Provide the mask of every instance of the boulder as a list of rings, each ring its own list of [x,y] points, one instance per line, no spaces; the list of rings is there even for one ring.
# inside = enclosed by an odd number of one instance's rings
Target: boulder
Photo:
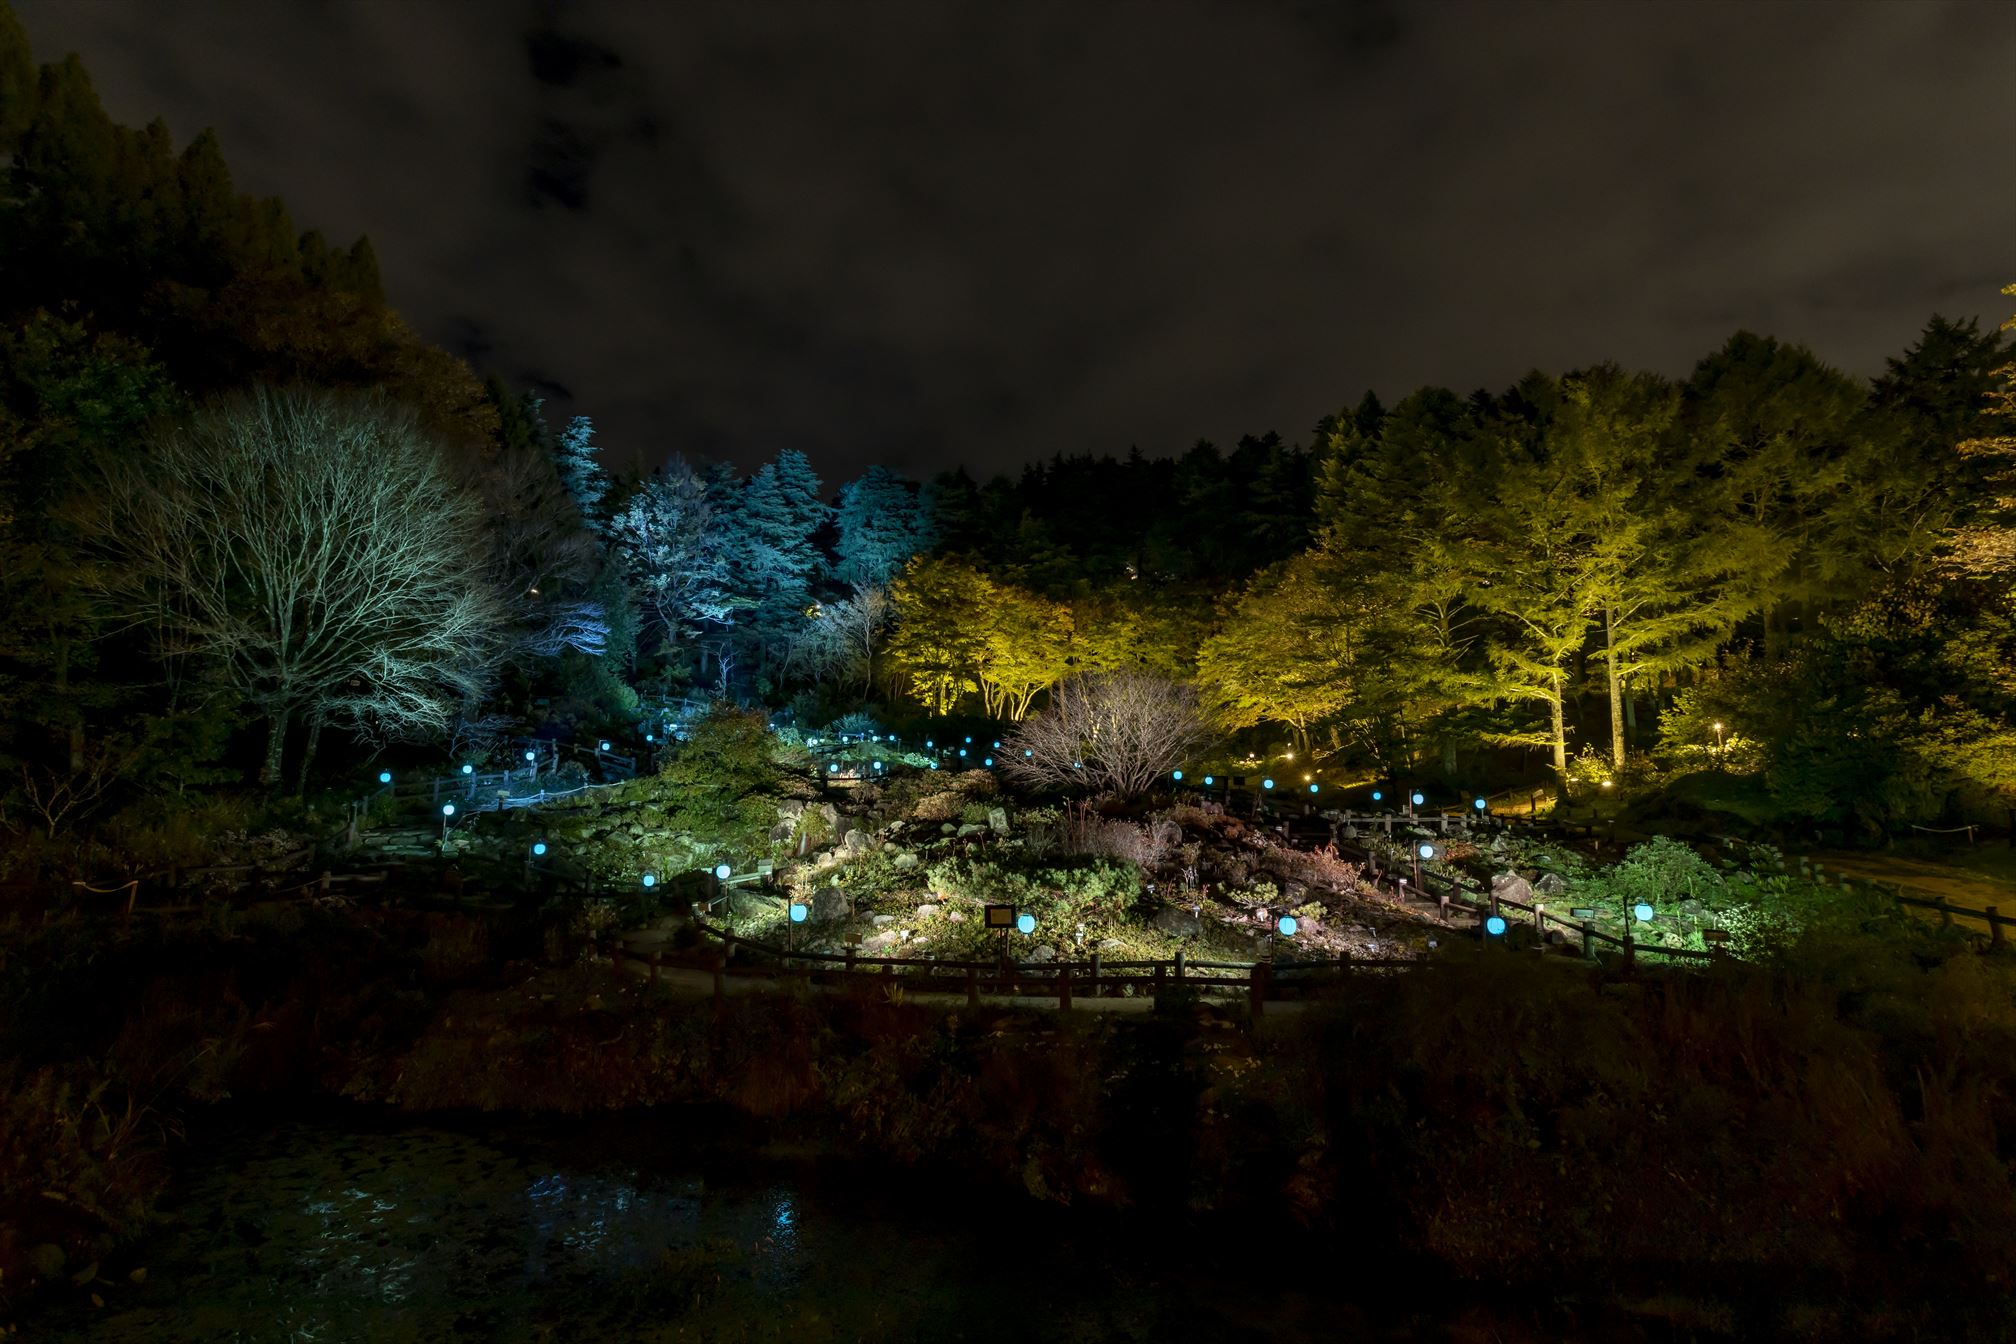
[[[979,823],[968,823],[959,826],[956,831],[957,838],[967,838],[987,832],[988,827]]]
[[[1534,895],[1533,887],[1523,878],[1510,871],[1494,875],[1491,884],[1492,895],[1497,899],[1531,903]]]
[[[831,886],[817,889],[809,902],[808,919],[813,922],[822,923],[847,918],[852,914],[852,900],[848,893],[839,887]]]
[[[1280,892],[1282,900],[1298,906],[1306,901],[1309,889],[1306,883],[1290,878],[1282,881],[1280,885]]]
[[[1001,808],[993,808],[988,811],[987,825],[995,833],[999,835],[1006,835],[1009,830],[1008,816],[1005,810]]]
[[[1057,958],[1057,951],[1053,946],[1046,944],[1037,944],[1031,948],[1023,959],[1027,962],[1038,963],[1047,963],[1054,962]]]
[[[1533,885],[1534,890],[1548,896],[1557,896],[1565,892],[1568,886],[1567,880],[1557,873],[1549,872],[1541,875]]]
[[[879,927],[895,922],[895,917],[887,914],[876,914],[871,917],[872,923]]]
[[[777,805],[777,815],[780,821],[795,821],[805,813],[805,803],[800,800],[790,799],[781,801]]]
[[[1099,941],[1095,949],[1102,953],[1121,950],[1126,946],[1122,940],[1115,938],[1107,938]]]
[[[965,916],[960,911],[954,910],[946,913],[946,919],[950,922],[964,922]]]
[[[773,845],[791,842],[795,828],[791,821],[780,821],[777,825],[773,826],[769,833],[769,840]]]
[[[900,851],[894,855],[893,866],[900,870],[908,870],[916,868],[919,864],[919,860],[916,854],[905,851]]]
[[[941,907],[934,903],[925,903],[917,906],[915,912],[917,917],[924,918],[937,916],[941,911]]]
[[[888,952],[900,946],[902,940],[900,934],[894,930],[884,930],[868,937],[859,945],[864,954],[877,955]]]
[[[1190,909],[1174,905],[1162,907],[1151,919],[1152,926],[1158,930],[1175,937],[1194,937],[1201,933],[1201,918]]]
[[[870,850],[873,843],[867,834],[857,829],[849,829],[845,834],[842,841],[842,847],[850,855],[864,854]]]
[[[941,834],[946,835],[954,835],[959,828],[950,822],[941,823],[940,830]]]

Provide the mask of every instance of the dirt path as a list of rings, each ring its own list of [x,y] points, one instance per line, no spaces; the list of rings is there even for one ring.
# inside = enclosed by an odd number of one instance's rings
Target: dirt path
[[[1982,910],[1994,906],[2004,915],[2016,915],[2016,856],[1985,848],[1965,854],[1959,862],[1850,851],[1821,851],[1808,856],[1825,870],[1900,888],[1905,894],[1946,900],[1962,910]],[[1905,907],[1911,914],[1937,922],[1938,912],[1915,907]],[[1985,931],[1987,926],[1955,911],[1961,924]]]

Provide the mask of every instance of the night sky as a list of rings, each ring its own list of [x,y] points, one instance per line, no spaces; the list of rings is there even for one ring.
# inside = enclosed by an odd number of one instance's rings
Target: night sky
[[[602,3],[179,4],[155,0],[16,0],[39,60],[80,52],[115,118],[137,125],[160,114],[179,140],[214,125],[242,189],[284,196],[301,227],[375,239],[392,302],[432,339],[596,419],[613,459],[653,463],[676,451],[753,463],[786,446],[804,449],[831,482],[878,460],[920,476],[961,460],[982,474],[1056,452],[1164,452],[1273,428],[1300,442],[1318,417],[1373,388],[1390,401],[1423,383],[1501,387],[1532,366],[1558,371],[1606,358],[1679,375],[1740,326],[1800,341],[1854,373],[1874,373],[1934,312],[1999,319],[2016,258],[2016,3],[1440,4],[1160,0],[1145,4]]]

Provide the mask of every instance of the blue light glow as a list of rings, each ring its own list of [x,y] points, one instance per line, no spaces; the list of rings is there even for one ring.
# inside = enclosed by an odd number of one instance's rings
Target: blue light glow
[[[1263,778],[1262,785],[1263,789],[1272,790],[1275,786],[1275,782],[1270,778]]]
[[[529,762],[534,761],[537,753],[533,750],[529,749],[524,752],[524,759]]]
[[[442,813],[444,817],[450,817],[455,814],[456,809],[454,803],[445,803],[442,807]]]
[[[1485,931],[1492,936],[1502,936],[1506,931],[1508,925],[1502,916],[1494,915],[1487,918],[1485,922]]]
[[[994,759],[991,756],[984,758],[983,763],[984,767],[990,768],[994,765]]]
[[[1317,794],[1320,790],[1320,786],[1312,782],[1308,787],[1308,792],[1312,794]]]
[[[1036,926],[1036,921],[1034,915],[1027,913],[1022,913],[1017,916],[1016,925],[1018,931],[1025,935],[1032,934]]]
[[[1376,790],[1371,793],[1372,800],[1376,802],[1383,800],[1383,791]]]
[[[1419,792],[1416,792],[1411,795],[1411,799],[1414,805],[1419,806],[1425,803],[1425,795]]]
[[[532,846],[532,852],[534,856],[543,856],[547,853],[548,849],[546,842],[542,841],[537,841]]]
[[[1172,779],[1180,782],[1184,776],[1184,772],[1179,769],[1172,771]]]
[[[464,763],[461,768],[461,773],[466,776],[473,774],[474,768],[472,764]]]
[[[1418,855],[1424,860],[1433,858],[1435,853],[1434,846],[1429,843],[1423,843],[1418,846]]]
[[[838,768],[837,763],[829,763],[828,767],[829,773],[836,773]]]
[[[792,923],[804,923],[808,916],[808,907],[802,903],[794,902],[789,905],[789,918]]]
[[[1475,800],[1474,805],[1475,809],[1479,811],[1484,811],[1487,807],[1487,800],[1481,797]]]
[[[714,876],[719,880],[726,880],[731,876],[732,870],[731,866],[724,862],[716,865],[714,869]]]
[[[1299,927],[1298,921],[1291,915],[1283,915],[1278,919],[1276,927],[1280,935],[1291,937],[1295,935]]]
[[[968,754],[964,748],[960,748],[957,753],[959,757],[964,757]]]
[[[1209,786],[1215,783],[1214,776],[1207,774],[1202,781],[1204,785]]]
[[[1640,902],[1633,907],[1633,913],[1636,920],[1642,923],[1648,923],[1653,921],[1656,912],[1653,906],[1647,903]]]
[[[392,780],[391,772],[381,772],[378,777],[380,784],[390,784]]]
[[[642,885],[646,888],[650,888],[655,886],[656,880],[655,875],[650,873],[645,873],[642,877]]]
[[[606,740],[601,740],[598,745],[598,749],[603,752],[609,752],[611,749],[611,743]]]

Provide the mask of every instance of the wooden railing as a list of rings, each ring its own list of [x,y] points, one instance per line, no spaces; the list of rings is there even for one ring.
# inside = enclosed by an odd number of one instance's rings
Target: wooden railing
[[[968,1004],[978,1005],[982,997],[1056,998],[1059,1009],[1070,1011],[1075,999],[1166,994],[1173,990],[1232,991],[1243,995],[1257,1015],[1267,1002],[1304,998],[1355,973],[1415,970],[1426,964],[1416,960],[1358,958],[1346,953],[1329,960],[1239,962],[1189,959],[1181,952],[1171,959],[1106,961],[1096,951],[1089,959],[1022,962],[1003,957],[990,961],[868,956],[853,950],[838,954],[795,950],[741,937],[697,917],[694,924],[715,946],[697,959],[667,959],[659,952],[642,959],[654,973],[664,965],[694,965],[713,972],[717,996],[730,976],[812,984],[899,987],[905,993],[964,993]],[[624,957],[618,944],[617,969],[622,972]]]

